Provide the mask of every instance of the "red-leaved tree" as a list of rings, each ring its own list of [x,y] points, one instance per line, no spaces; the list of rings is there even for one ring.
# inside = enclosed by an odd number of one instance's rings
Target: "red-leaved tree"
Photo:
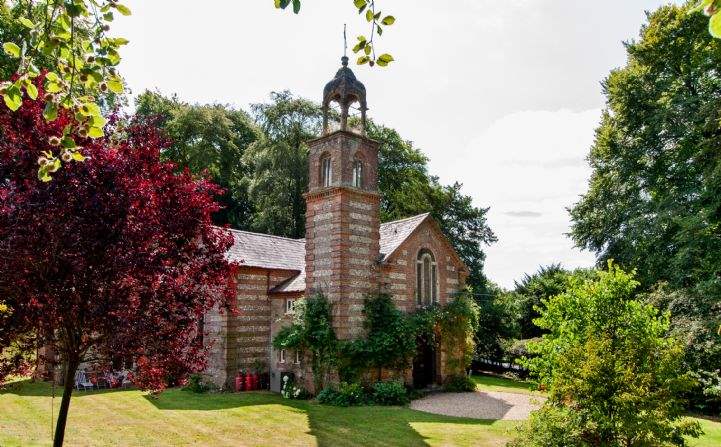
[[[116,145],[105,139],[78,141],[87,160],[68,164],[48,182],[38,181],[37,170],[42,151],[53,150],[58,156],[58,148],[53,146],[73,117],[65,112],[49,124],[43,117],[43,101],[26,99],[17,113],[0,104],[0,305],[0,374],[0,380],[19,369],[23,356],[50,341],[61,356],[64,367],[64,392],[57,422],[55,445],[62,445],[75,372],[89,351],[100,356],[118,355],[137,359],[136,383],[146,389],[163,389],[167,375],[202,370],[207,349],[202,344],[201,329],[202,317],[213,305],[231,306],[233,291],[233,266],[226,261],[225,254],[232,242],[232,235],[211,225],[211,214],[219,209],[213,197],[220,192],[216,186],[187,172],[177,173],[172,164],[159,161],[159,152],[166,144],[152,126],[132,121],[126,128],[127,140]]]

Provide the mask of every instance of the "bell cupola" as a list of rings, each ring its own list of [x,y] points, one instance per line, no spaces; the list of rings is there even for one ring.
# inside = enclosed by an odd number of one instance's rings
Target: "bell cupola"
[[[365,87],[355,76],[353,72],[348,66],[348,56],[342,56],[342,66],[337,72],[333,80],[327,83],[324,89],[322,106],[323,112],[323,134],[329,133],[329,115],[332,102],[337,103],[340,109],[340,130],[348,130],[348,125],[349,111],[354,104],[358,104],[358,109],[360,112],[360,134],[365,135],[366,114],[367,110],[366,91]]]

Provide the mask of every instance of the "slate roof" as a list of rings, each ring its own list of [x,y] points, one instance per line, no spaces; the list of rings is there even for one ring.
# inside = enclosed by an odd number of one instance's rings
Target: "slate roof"
[[[294,239],[231,229],[234,239],[234,243],[227,253],[228,260],[238,262],[242,266],[259,267],[273,269],[291,270],[300,271],[304,269],[305,259],[305,239]]]
[[[301,292],[305,291],[306,286],[305,281],[306,277],[305,270],[302,270],[300,273],[288,280],[272,289],[271,289],[270,293],[286,293]]]
[[[294,239],[231,229],[234,239],[234,244],[227,254],[229,260],[234,261],[244,266],[297,271],[297,275],[271,290],[271,293],[301,292],[305,290],[305,239]],[[381,261],[387,260],[393,253],[430,214],[426,213],[401,220],[380,224],[380,245]]]
[[[404,219],[385,223],[380,225],[380,252],[382,261],[387,260],[393,253],[430,214],[426,213]]]

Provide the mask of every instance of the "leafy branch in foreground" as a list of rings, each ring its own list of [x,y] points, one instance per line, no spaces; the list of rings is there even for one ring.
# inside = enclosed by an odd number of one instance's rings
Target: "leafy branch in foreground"
[[[57,171],[63,162],[85,160],[74,138],[100,138],[104,135],[105,120],[98,99],[111,94],[123,94],[124,82],[114,69],[120,61],[119,48],[128,43],[126,39],[108,36],[109,24],[114,20],[116,12],[122,15],[130,15],[130,9],[114,0],[101,1],[97,0],[13,0],[10,6],[22,31],[17,40],[2,43],[4,53],[18,61],[17,69],[12,79],[0,82],[0,92],[7,107],[15,112],[23,105],[23,94],[33,100],[38,99],[38,89],[35,80],[40,77],[43,82],[45,107],[43,116],[46,121],[51,122],[57,119],[59,109],[71,110],[75,118],[74,123],[63,128],[62,133],[49,137],[47,150],[38,159],[38,177],[45,182],[51,180],[50,174]]]
[[[352,0],[354,6],[358,11],[359,14],[363,14],[367,22],[370,26],[370,31],[368,35],[359,35],[357,38],[358,41],[353,48],[353,52],[360,55],[357,60],[358,65],[368,64],[371,66],[377,65],[383,67],[394,61],[393,56],[387,53],[376,56],[374,41],[376,35],[381,36],[385,26],[390,26],[394,24],[397,19],[391,15],[384,15],[380,10],[376,10],[376,0]],[[292,3],[293,11],[296,15],[300,12],[301,0],[274,0],[276,8],[284,9]]]
[[[716,38],[721,38],[721,0],[701,0],[688,12],[693,13],[703,11],[706,16],[710,17],[709,24],[709,31],[712,36]]]

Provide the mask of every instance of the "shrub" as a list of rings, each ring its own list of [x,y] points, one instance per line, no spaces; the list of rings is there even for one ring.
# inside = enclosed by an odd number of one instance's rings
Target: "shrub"
[[[372,398],[374,404],[381,405],[403,405],[409,402],[409,398],[408,393],[403,383],[399,381],[387,381],[383,382],[376,382],[372,387]]]
[[[584,447],[590,445],[583,440],[582,434],[578,428],[582,424],[578,414],[561,406],[546,405],[539,410],[532,413],[528,421],[519,428],[520,436],[508,444],[508,447]]]
[[[345,407],[363,405],[370,403],[371,400],[367,393],[359,383],[351,383],[341,382],[338,389],[336,390],[330,387],[323,390],[318,394],[317,399],[319,403]]]
[[[277,349],[289,349],[300,350],[309,356],[312,369],[315,390],[323,388],[329,374],[338,361],[338,341],[332,326],[331,303],[323,294],[317,294],[296,303],[294,323],[280,330],[273,340],[273,347]]]
[[[329,387],[324,389],[317,394],[316,399],[319,403],[329,405],[335,405],[336,400],[338,393],[334,388]]]
[[[196,393],[205,393],[210,390],[210,386],[203,381],[203,376],[200,374],[192,374],[188,377],[187,384],[183,388],[183,390],[190,391]]]
[[[454,375],[447,378],[445,382],[443,387],[445,392],[471,392],[476,390],[476,385],[468,376],[464,375]]]
[[[304,387],[300,385],[296,385],[294,381],[288,376],[286,376],[282,379],[284,380],[281,391],[282,396],[287,399],[302,400],[306,400],[310,398],[310,394]]]

